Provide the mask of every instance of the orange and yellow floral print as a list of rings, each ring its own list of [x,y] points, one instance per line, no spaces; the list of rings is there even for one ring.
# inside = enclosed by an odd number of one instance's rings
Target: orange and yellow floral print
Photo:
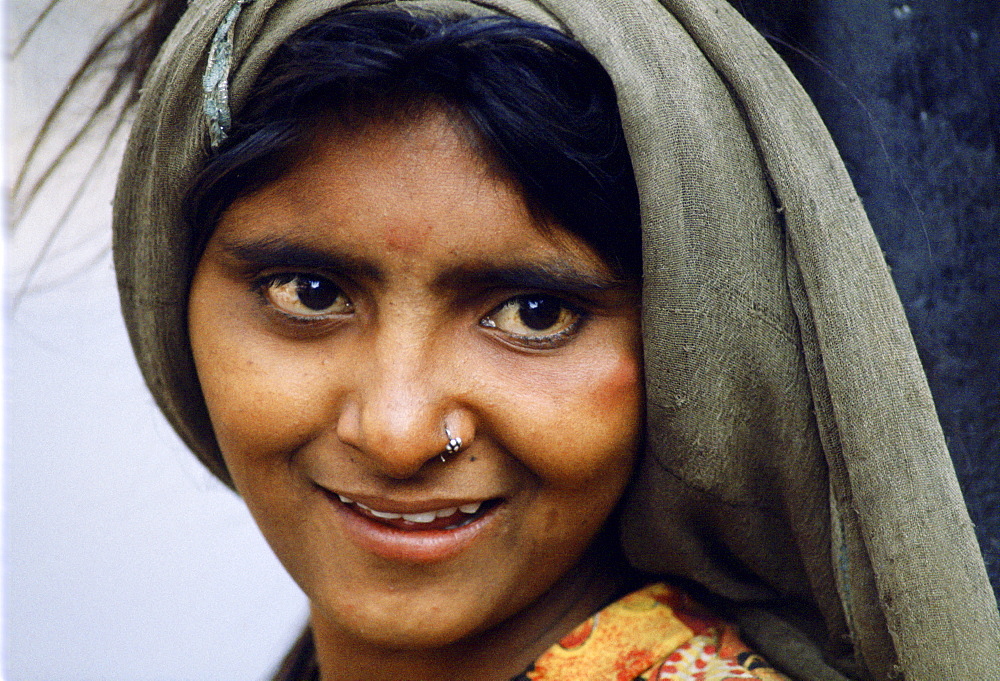
[[[787,677],[774,670],[740,640],[733,626],[715,617],[678,589],[658,582],[628,595],[605,608],[578,626],[536,660],[532,667],[513,681],[724,681],[728,679],[758,679],[762,681],[788,681]]]

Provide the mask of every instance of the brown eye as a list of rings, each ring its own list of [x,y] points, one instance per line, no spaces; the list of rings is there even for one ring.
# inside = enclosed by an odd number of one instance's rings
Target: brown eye
[[[317,275],[305,274],[281,274],[272,278],[264,284],[263,291],[266,298],[275,308],[289,315],[299,317],[323,317],[331,315],[350,314],[353,310],[353,305],[341,289],[326,278]]]
[[[516,296],[497,307],[479,323],[483,326],[497,329],[511,336],[528,341],[551,341],[571,334],[579,325],[583,315],[559,297],[539,294]]]

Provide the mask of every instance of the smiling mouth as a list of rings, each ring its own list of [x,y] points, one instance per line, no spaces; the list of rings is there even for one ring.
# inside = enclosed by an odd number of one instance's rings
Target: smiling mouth
[[[485,515],[503,501],[499,499],[492,499],[417,513],[397,513],[377,510],[340,494],[334,494],[335,498],[352,512],[386,526],[411,532],[453,530],[469,525]]]

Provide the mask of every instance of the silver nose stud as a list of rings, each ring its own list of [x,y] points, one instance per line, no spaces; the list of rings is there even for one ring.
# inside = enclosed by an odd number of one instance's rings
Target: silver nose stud
[[[448,439],[443,452],[438,455],[443,463],[446,461],[445,454],[451,455],[459,452],[463,446],[463,440],[459,437],[454,436],[452,434],[447,426],[444,427],[445,434]]]

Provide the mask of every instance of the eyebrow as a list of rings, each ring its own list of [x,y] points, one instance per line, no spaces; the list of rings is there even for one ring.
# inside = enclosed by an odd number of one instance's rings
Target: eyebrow
[[[435,280],[435,286],[457,290],[493,287],[516,289],[537,289],[558,293],[583,295],[589,293],[599,293],[627,287],[628,283],[613,278],[580,271],[560,263],[544,263],[506,266],[460,266],[446,271]]]
[[[381,282],[385,279],[383,272],[367,260],[333,250],[315,248],[301,244],[294,243],[282,238],[267,238],[267,239],[243,241],[223,241],[221,248],[225,253],[247,264],[262,268],[275,267],[301,268],[311,270],[324,270]]]
[[[557,293],[583,295],[619,290],[631,286],[629,282],[595,273],[584,272],[560,262],[509,265],[467,264],[448,269],[435,278],[433,287],[458,291],[488,288],[535,289]],[[358,277],[382,284],[386,278],[383,271],[368,260],[327,248],[321,249],[293,242],[280,237],[262,239],[222,241],[220,248],[226,254],[246,264],[261,268],[297,268],[334,272],[350,277]]]

